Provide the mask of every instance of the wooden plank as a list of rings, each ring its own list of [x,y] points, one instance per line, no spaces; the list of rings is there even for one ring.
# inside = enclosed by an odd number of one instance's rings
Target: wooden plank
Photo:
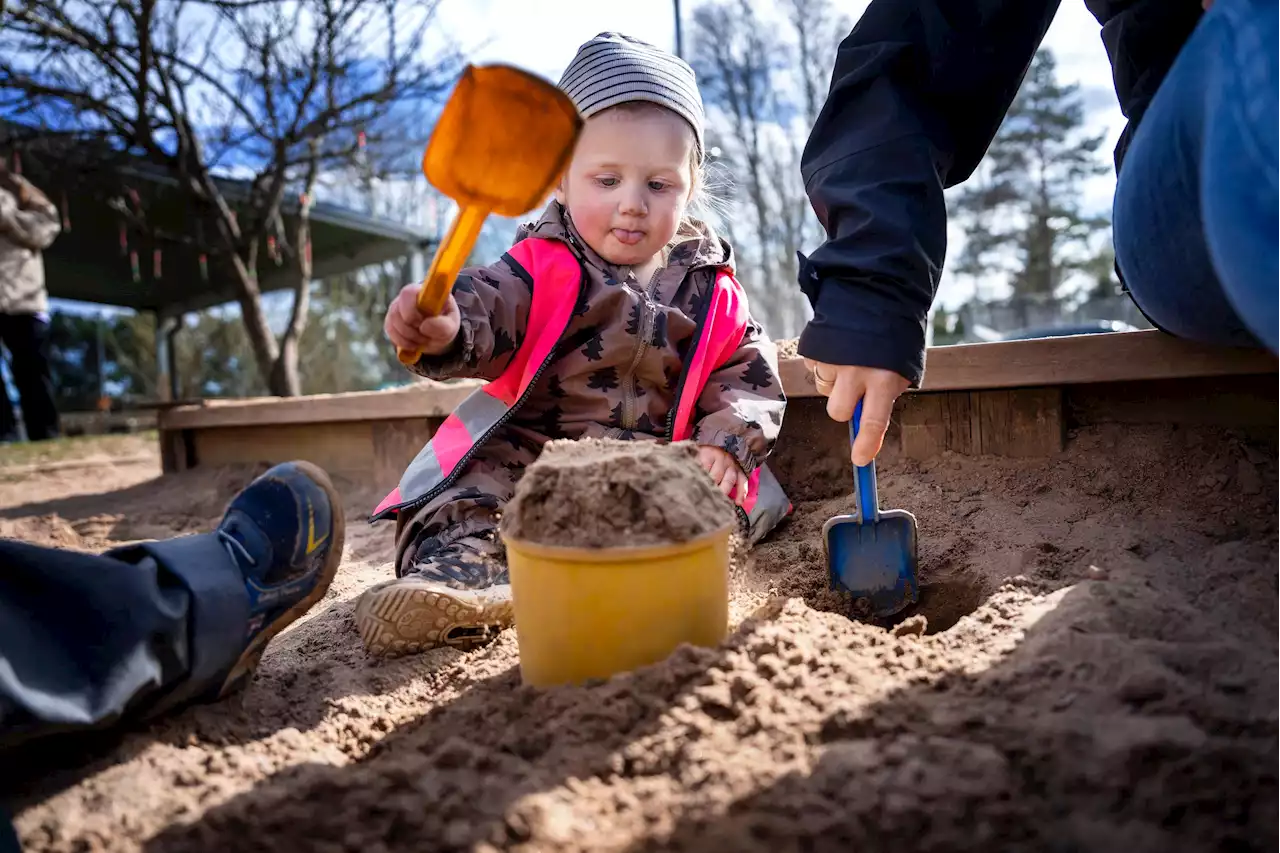
[[[384,391],[357,392],[289,398],[260,398],[220,401],[206,401],[203,405],[178,407],[159,412],[159,424],[162,429],[234,427],[268,424],[301,424],[372,421],[393,419],[443,417],[451,412],[482,383],[469,381],[454,384],[426,383]]]
[[[406,467],[434,434],[440,423],[439,418],[427,419],[416,418],[411,420],[375,422],[372,426],[372,436],[374,461],[373,468],[374,484],[381,490],[389,491],[396,487]]]
[[[160,430],[159,436],[162,470],[164,474],[177,473],[195,467],[196,463],[194,440],[191,432],[187,430]]]
[[[1267,352],[1203,346],[1176,339],[1159,332],[1150,331],[932,348],[928,353],[923,391],[968,390],[1276,373],[1277,360]],[[470,381],[453,384],[425,383],[387,391],[361,392],[293,398],[263,398],[228,401],[211,401],[159,411],[160,429],[204,428],[277,424],[340,422],[444,417],[482,383]],[[782,360],[779,373],[789,398],[819,397],[801,358]]]
[[[1241,376],[1142,382],[1110,383],[1072,387],[1066,390],[1066,408],[1071,426],[1103,423],[1205,425],[1229,427],[1275,427],[1280,424],[1280,397],[1275,376]]]
[[[938,455],[950,447],[944,415],[946,395],[936,394],[905,395],[897,405],[901,428],[901,450],[909,458],[922,459]]]
[[[978,454],[1014,457],[1038,457],[1056,454],[1063,449],[1065,437],[1061,387],[981,391],[971,393],[971,404],[976,411],[971,421],[978,424]]]
[[[930,457],[947,450],[968,454],[979,452],[980,436],[973,406],[972,395],[966,391],[949,393],[905,395],[898,403],[897,416],[901,423],[901,450],[907,457],[920,459]]]
[[[925,377],[920,391],[970,390],[1277,373],[1277,359],[1266,351],[1208,346],[1181,340],[1155,330],[930,348],[927,354]],[[801,359],[785,359],[779,366],[784,388],[789,397],[817,396],[816,388]]]
[[[813,381],[812,375],[805,366],[802,358],[791,358],[779,360],[779,376],[788,399],[806,398],[819,396]]]
[[[312,462],[330,472],[366,482],[374,467],[373,424],[367,421],[315,424],[264,424],[191,430],[200,466],[213,466],[264,463],[273,464],[298,459]]]
[[[923,459],[948,451],[971,455],[988,454],[1015,457],[1035,457],[1051,455],[1062,450],[1065,438],[1062,389],[1056,387],[1045,388],[924,393],[904,396],[898,403],[897,416],[901,422],[901,450],[908,458]]]

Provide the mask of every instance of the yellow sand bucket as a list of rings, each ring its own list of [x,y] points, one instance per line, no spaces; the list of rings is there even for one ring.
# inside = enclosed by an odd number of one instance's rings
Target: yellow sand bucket
[[[728,583],[730,526],[689,542],[662,546],[594,549],[551,546],[505,539],[523,681],[541,687],[601,678],[663,660],[682,643],[711,647],[723,641],[728,631]]]

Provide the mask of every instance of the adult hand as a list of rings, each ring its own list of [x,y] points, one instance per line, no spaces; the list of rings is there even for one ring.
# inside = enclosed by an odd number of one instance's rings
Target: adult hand
[[[896,399],[910,387],[910,381],[894,371],[868,367],[828,364],[805,359],[806,366],[813,371],[817,390],[828,398],[827,413],[834,421],[845,422],[850,420],[860,399],[863,403],[858,436],[852,447],[851,456],[853,464],[863,466],[869,464],[880,451]]]

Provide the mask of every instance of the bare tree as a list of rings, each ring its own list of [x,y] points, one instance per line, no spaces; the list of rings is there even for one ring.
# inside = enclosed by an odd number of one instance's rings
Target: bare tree
[[[723,151],[723,161],[742,191],[741,206],[753,227],[742,235],[753,245],[754,271],[746,282],[761,314],[775,335],[797,335],[809,310],[797,285],[797,252],[810,249],[822,239],[821,228],[808,203],[800,173],[800,155],[805,139],[824,100],[838,42],[848,31],[849,21],[835,12],[829,0],[786,0],[780,7],[790,28],[765,21],[749,0],[711,0],[694,10],[693,60],[711,117],[709,132]]]
[[[756,303],[756,313],[774,334],[789,336],[798,332],[795,316],[799,294],[791,270],[795,267],[779,251],[778,218],[786,203],[778,197],[780,171],[776,162],[782,127],[780,120],[788,105],[776,92],[780,69],[785,63],[785,48],[778,35],[761,21],[749,0],[722,0],[698,6],[693,15],[693,57],[704,98],[712,109],[712,134],[720,142],[721,164],[733,174],[735,187],[743,194],[734,206],[748,217],[752,225],[742,236],[752,250],[741,254],[754,261],[743,278]]]
[[[812,127],[825,101],[838,45],[852,28],[852,22],[846,14],[839,13],[829,0],[785,0],[783,6],[794,35],[794,54],[792,66],[801,92],[801,105],[805,128]],[[865,9],[865,0],[860,5]]]
[[[108,4],[76,0],[16,0],[0,12],[0,108],[30,125],[97,139],[122,157],[141,158],[175,178],[195,220],[212,226],[166,237],[188,243],[196,241],[233,285],[260,374],[273,394],[298,395],[298,343],[307,320],[311,269],[310,215],[318,174],[359,163],[370,149],[392,155],[420,107],[438,101],[461,65],[455,51],[432,51],[426,44],[438,0],[117,0]],[[280,339],[270,330],[256,273],[263,248],[294,272],[292,311]],[[215,177],[229,168],[249,175],[247,199],[228,199],[226,182]],[[166,227],[134,212],[132,225],[155,235]]]

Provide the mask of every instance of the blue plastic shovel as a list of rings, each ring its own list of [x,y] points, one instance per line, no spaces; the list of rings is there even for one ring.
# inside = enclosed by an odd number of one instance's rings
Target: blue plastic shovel
[[[833,590],[848,592],[853,596],[853,617],[881,619],[897,613],[918,600],[918,555],[916,518],[909,512],[902,510],[879,510],[874,459],[868,466],[855,466],[854,513],[829,518],[823,529],[825,551]],[[850,425],[851,443],[857,438],[862,411],[862,401],[858,402]]]

